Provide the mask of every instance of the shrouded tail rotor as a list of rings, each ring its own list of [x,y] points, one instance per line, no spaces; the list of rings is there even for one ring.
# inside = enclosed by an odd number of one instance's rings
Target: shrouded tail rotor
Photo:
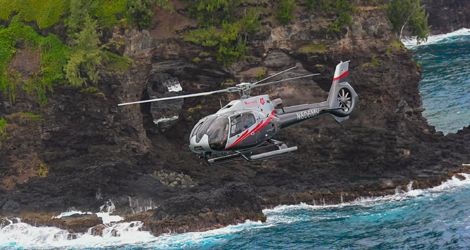
[[[358,102],[358,95],[348,82],[347,82],[349,70],[349,61],[345,62],[342,62],[337,65],[336,68],[333,81],[330,90],[328,98],[328,103],[331,110],[329,112],[336,118],[341,118],[340,121],[347,119],[349,115],[353,112]]]

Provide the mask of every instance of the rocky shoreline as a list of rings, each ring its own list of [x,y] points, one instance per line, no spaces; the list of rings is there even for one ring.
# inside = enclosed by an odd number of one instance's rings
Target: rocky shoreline
[[[83,92],[71,87],[58,86],[50,97],[50,103],[44,106],[25,94],[18,96],[14,104],[0,94],[0,114],[13,116],[0,145],[0,217],[19,216],[32,225],[56,226],[76,233],[101,224],[99,217],[52,220],[53,213],[66,211],[72,207],[84,211],[97,211],[109,199],[116,205],[116,213],[126,217],[126,221],[139,220],[145,223],[143,228],[159,235],[168,231],[177,233],[211,229],[241,222],[247,219],[264,221],[261,208],[287,204],[332,204],[351,201],[359,197],[392,195],[397,187],[404,189],[412,180],[417,189],[436,186],[456,174],[469,172],[462,164],[470,162],[470,127],[464,128],[457,133],[445,136],[430,126],[422,115],[422,101],[418,89],[422,69],[412,59],[412,54],[390,34],[391,27],[382,8],[359,8],[353,17],[353,23],[337,32],[329,32],[321,13],[306,14],[299,11],[291,24],[282,27],[267,19],[263,24],[266,29],[250,39],[249,59],[226,68],[210,56],[203,56],[206,49],[183,40],[181,33],[191,26],[180,27],[169,37],[158,37],[159,26],[150,32],[119,28],[104,38],[127,43],[118,52],[133,59],[135,65],[127,72],[106,72],[96,86],[104,96]],[[341,61],[351,60],[349,81],[359,94],[360,104],[342,129],[329,116],[307,122],[280,133],[276,138],[299,148],[298,152],[283,158],[252,163],[239,162],[210,168],[188,150],[187,139],[194,124],[201,118],[218,110],[221,104],[238,97],[230,94],[189,99],[179,103],[117,107],[117,103],[175,94],[168,91],[167,81],[177,79],[185,94],[221,89],[221,83],[230,80],[235,82],[256,80],[260,69],[265,67],[270,75],[297,64],[297,69],[284,77],[291,77],[309,72],[322,74],[320,78],[264,88],[259,92],[282,98],[286,106],[325,100],[336,64]],[[41,115],[43,121],[30,120],[14,114],[26,111]],[[322,44],[325,49],[308,51],[310,44]],[[155,120],[178,116],[163,125]]]

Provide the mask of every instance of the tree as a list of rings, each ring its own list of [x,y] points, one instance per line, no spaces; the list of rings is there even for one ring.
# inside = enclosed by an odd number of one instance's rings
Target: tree
[[[421,5],[419,0],[391,0],[389,4],[388,9],[387,15],[389,19],[393,25],[392,32],[394,32],[399,39],[403,39],[403,33],[406,29],[410,34],[412,36],[416,36],[418,44],[422,42],[422,41],[426,41],[429,34],[428,18],[429,14],[426,14],[425,9],[425,5]]]
[[[173,7],[172,3],[168,0],[129,0],[127,7],[128,9],[127,14],[135,23],[139,25],[140,29],[146,29],[152,27],[152,20],[154,16],[153,6],[155,5],[163,9],[173,11]]]
[[[92,19],[90,16],[86,16],[83,28],[77,36],[78,37],[74,41],[73,53],[65,69],[67,79],[68,79],[73,86],[82,86],[86,81],[86,79],[80,75],[83,71],[93,83],[97,83],[99,76],[98,66],[101,65],[102,53],[98,46],[100,34],[97,33],[97,21]]]
[[[278,9],[275,15],[276,18],[280,24],[285,25],[289,23],[294,18],[291,13],[297,9],[297,4],[296,6],[295,0],[281,0],[278,5]]]

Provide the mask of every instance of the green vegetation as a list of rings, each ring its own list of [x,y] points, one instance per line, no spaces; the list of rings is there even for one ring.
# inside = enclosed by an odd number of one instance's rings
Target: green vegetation
[[[154,16],[153,6],[155,5],[167,10],[173,10],[173,4],[168,0],[128,0],[127,7],[127,14],[132,21],[136,24],[142,29],[146,29],[152,27],[152,20]]]
[[[184,40],[193,42],[196,44],[201,45],[205,47],[210,47],[214,49],[218,61],[222,62],[225,66],[229,66],[230,64],[234,62],[245,58],[245,53],[247,49],[246,44],[246,40],[239,37],[239,33],[241,29],[240,23],[223,23],[222,28],[222,32],[217,31],[215,27],[213,26],[207,28],[199,29],[194,30],[186,34]]]
[[[197,18],[199,22],[198,25],[202,27],[218,26],[224,23],[231,23],[235,21],[234,12],[235,10],[240,4],[245,3],[246,0],[186,0],[189,5],[190,17]]]
[[[198,104],[200,105],[198,105],[195,107],[189,108],[188,111],[190,113],[192,113],[197,110],[202,109],[202,105]]]
[[[306,0],[305,2],[306,6],[305,11],[308,12],[312,12],[315,8],[316,4],[316,0]]]
[[[377,59],[373,58],[372,58],[370,63],[366,63],[362,65],[365,67],[375,67],[380,65],[381,61]]]
[[[79,92],[86,93],[94,93],[99,92],[99,89],[98,89],[94,87],[88,87],[90,88],[83,89]]]
[[[88,87],[90,88],[83,89],[79,92],[84,93],[88,93],[93,94],[99,97],[101,97],[105,99],[106,99],[105,94],[99,91],[100,90],[94,87]]]
[[[387,47],[387,51],[390,52],[393,47],[395,50],[406,50],[406,48],[402,42],[400,40],[396,39],[392,41],[389,47]]]
[[[251,35],[255,34],[261,27],[261,23],[259,19],[259,15],[258,11],[254,8],[251,8],[248,13],[245,13],[245,14],[241,20],[242,27],[245,32]]]
[[[341,28],[346,25],[349,25],[352,21],[350,14],[356,10],[349,0],[345,0],[306,0],[306,6],[305,10],[309,12],[315,8],[326,13],[334,14],[338,17],[330,24],[328,31],[339,32]]]
[[[321,53],[325,51],[326,49],[325,45],[321,44],[311,44],[307,46],[300,49],[299,52],[302,53]]]
[[[26,25],[20,21],[20,17],[17,15],[12,20],[8,28],[0,27],[0,89],[9,96],[11,101],[14,101],[14,96],[18,87],[21,86],[29,95],[36,94],[40,101],[47,102],[46,95],[46,91],[52,91],[52,87],[55,83],[63,81],[63,74],[62,69],[65,65],[70,51],[68,47],[62,44],[58,37],[52,34],[47,37],[42,37],[31,27]],[[41,56],[41,68],[30,77],[27,81],[22,81],[20,73],[10,68],[10,63],[17,51],[15,45],[19,39],[25,41],[27,46],[37,51]]]
[[[1,138],[5,138],[7,136],[6,129],[6,128],[8,125],[5,119],[1,119],[0,122],[0,136]]]
[[[206,52],[202,51],[204,52],[200,52],[199,55],[199,57],[206,57],[210,56],[210,53]]]
[[[45,28],[49,27],[58,22],[61,16],[67,13],[69,6],[69,2],[61,0],[45,0],[41,1],[33,0],[0,0],[0,19],[9,20],[12,16],[12,15],[17,13],[21,18],[27,22],[35,21],[38,24],[39,28]]]
[[[188,32],[185,36],[185,41],[190,41],[194,43],[208,48],[212,52],[201,52],[199,57],[206,57],[212,55],[216,57],[217,61],[222,62],[225,66],[229,66],[234,62],[246,59],[247,41],[247,36],[255,34],[261,27],[261,23],[259,19],[259,8],[246,8],[243,14],[240,13],[236,14],[235,9],[248,0],[185,0],[189,7],[190,13],[190,17],[197,19],[199,28]]]
[[[86,16],[83,29],[82,30],[73,41],[74,46],[73,49],[73,53],[69,60],[68,64],[65,68],[66,76],[72,86],[81,86],[86,83],[87,78],[82,77],[81,73],[84,72],[90,81],[96,84],[99,79],[99,71],[97,70],[97,66],[101,65],[101,61],[104,53],[98,48],[99,39],[99,35],[96,30],[97,28],[97,20],[92,20],[90,16]]]
[[[429,14],[426,14],[425,9],[425,5],[421,5],[419,0],[391,0],[389,4],[388,9],[387,15],[393,26],[392,30],[400,40],[403,38],[403,33],[406,29],[410,34],[412,36],[416,36],[418,44],[424,41],[426,41],[430,31],[428,24],[428,18]]]
[[[195,58],[194,57],[192,61],[196,63],[198,63],[201,59],[198,57]]]
[[[279,23],[279,24],[286,25],[294,18],[291,13],[297,9],[297,4],[296,6],[295,0],[281,0],[279,3],[277,12],[275,13],[275,17]]]
[[[124,73],[129,71],[131,65],[134,65],[134,61],[131,59],[127,57],[122,57],[108,51],[105,51],[103,56],[103,60],[102,62],[104,66],[105,64],[105,69],[109,71],[110,74],[124,74]]]
[[[228,79],[226,80],[222,82],[221,81],[221,86],[230,87],[228,86],[232,86],[236,83],[231,79]]]
[[[268,71],[267,68],[263,67],[257,74],[258,79],[259,81],[262,80],[263,76],[266,75],[267,71]]]
[[[43,162],[39,160],[39,164],[40,168],[36,171],[35,171],[38,175],[39,177],[43,178],[47,177],[47,175],[49,172],[49,166],[48,166]]]
[[[32,113],[28,112],[18,112],[10,115],[6,116],[7,119],[13,119],[11,120],[17,119],[21,121],[29,120],[36,121],[44,121],[44,120],[41,115],[36,115]]]
[[[132,60],[104,51],[104,49],[109,49],[107,45],[99,46],[99,40],[100,34],[96,31],[111,27],[129,20],[143,27],[148,27],[144,24],[149,20],[148,16],[138,12],[138,8],[144,7],[153,18],[153,5],[159,6],[166,9],[171,8],[171,3],[166,0],[46,0],[42,1],[34,0],[0,0],[0,19],[12,21],[8,27],[0,26],[0,90],[9,97],[10,101],[15,101],[15,94],[20,88],[30,95],[38,97],[39,101],[47,103],[46,93],[52,92],[55,85],[60,84],[68,84],[72,86],[81,86],[89,82],[96,84],[99,78],[100,65],[104,64],[105,68],[113,70],[118,74],[128,70]],[[20,72],[11,65],[14,58],[24,51],[31,52],[31,56],[35,56],[40,59],[40,63],[33,72]],[[54,34],[44,37],[35,31],[33,27],[25,22],[36,22],[39,28],[46,28],[60,22],[67,27],[67,39],[68,45],[63,44],[61,40]],[[18,42],[25,43],[25,49],[19,50],[16,45]],[[123,42],[110,41],[110,45],[123,46]]]
[[[40,28],[46,28],[51,26],[58,22],[63,17],[68,15],[68,22],[66,18],[66,23],[73,24],[69,28],[74,29],[73,25],[78,20],[82,20],[86,13],[99,20],[101,27],[112,27],[121,21],[117,19],[117,15],[125,15],[128,8],[128,2],[132,2],[132,0],[45,0],[40,1],[36,0],[0,0],[0,19],[6,20],[10,20],[14,14],[18,14],[22,20],[29,22],[33,21],[37,23]],[[160,4],[156,1],[154,1],[156,5]],[[136,20],[140,21],[140,17]]]

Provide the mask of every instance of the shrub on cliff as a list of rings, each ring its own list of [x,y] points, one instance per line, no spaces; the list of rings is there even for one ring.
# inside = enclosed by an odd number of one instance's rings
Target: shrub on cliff
[[[202,46],[206,47],[210,47],[214,49],[218,61],[223,62],[224,65],[227,66],[234,62],[245,58],[245,53],[247,49],[246,44],[246,40],[241,38],[239,34],[241,27],[239,23],[224,23],[222,26],[222,32],[217,32],[215,27],[209,27],[207,28],[194,30],[188,33],[184,39],[186,41],[190,41]]]
[[[47,102],[46,95],[47,91],[51,91],[54,84],[63,82],[63,68],[70,53],[69,48],[62,43],[57,36],[51,34],[47,37],[42,37],[30,26],[25,25],[18,15],[13,18],[8,28],[0,27],[0,89],[9,96],[11,101],[14,101],[17,88],[23,89],[30,95],[37,95],[40,101]],[[14,69],[10,67],[10,63],[17,52],[16,45],[18,40],[25,41],[26,47],[31,49],[40,55],[40,69],[32,73],[29,79],[23,80],[20,73]]]
[[[138,25],[140,29],[146,29],[152,26],[152,20],[154,15],[153,6],[155,5],[163,9],[170,10],[174,9],[172,3],[168,0],[129,0],[127,4],[127,14],[132,21]]]
[[[425,9],[425,5],[421,5],[419,0],[391,0],[388,6],[388,10],[387,15],[389,19],[393,25],[392,32],[394,32],[399,39],[403,39],[403,34],[406,29],[409,32],[411,36],[416,36],[418,44],[423,41],[426,41],[430,31],[428,24],[428,18],[429,14],[426,14]]]
[[[275,17],[279,23],[280,24],[284,25],[289,23],[294,17],[292,16],[292,12],[296,10],[297,8],[297,4],[296,6],[295,0],[282,0],[279,2],[278,9],[276,12]]]
[[[257,32],[261,27],[261,23],[259,19],[259,15],[258,11],[254,8],[251,8],[247,13],[245,8],[245,13],[242,19],[241,20],[242,27],[245,32],[251,35]]]
[[[5,119],[1,119],[0,122],[0,138],[5,138],[7,136],[6,129],[7,125],[8,125]]]
[[[305,11],[310,12],[316,9],[327,13],[334,14],[337,16],[335,20],[330,23],[329,31],[339,32],[340,28],[351,23],[352,21],[350,14],[355,11],[354,6],[349,1],[345,0],[336,0],[332,1],[326,0],[306,0],[306,6]]]
[[[230,23],[234,21],[234,12],[237,7],[243,3],[247,0],[186,0],[189,5],[190,17],[198,19],[199,23],[198,22],[199,27],[207,27],[221,24],[225,22],[229,22]]]

